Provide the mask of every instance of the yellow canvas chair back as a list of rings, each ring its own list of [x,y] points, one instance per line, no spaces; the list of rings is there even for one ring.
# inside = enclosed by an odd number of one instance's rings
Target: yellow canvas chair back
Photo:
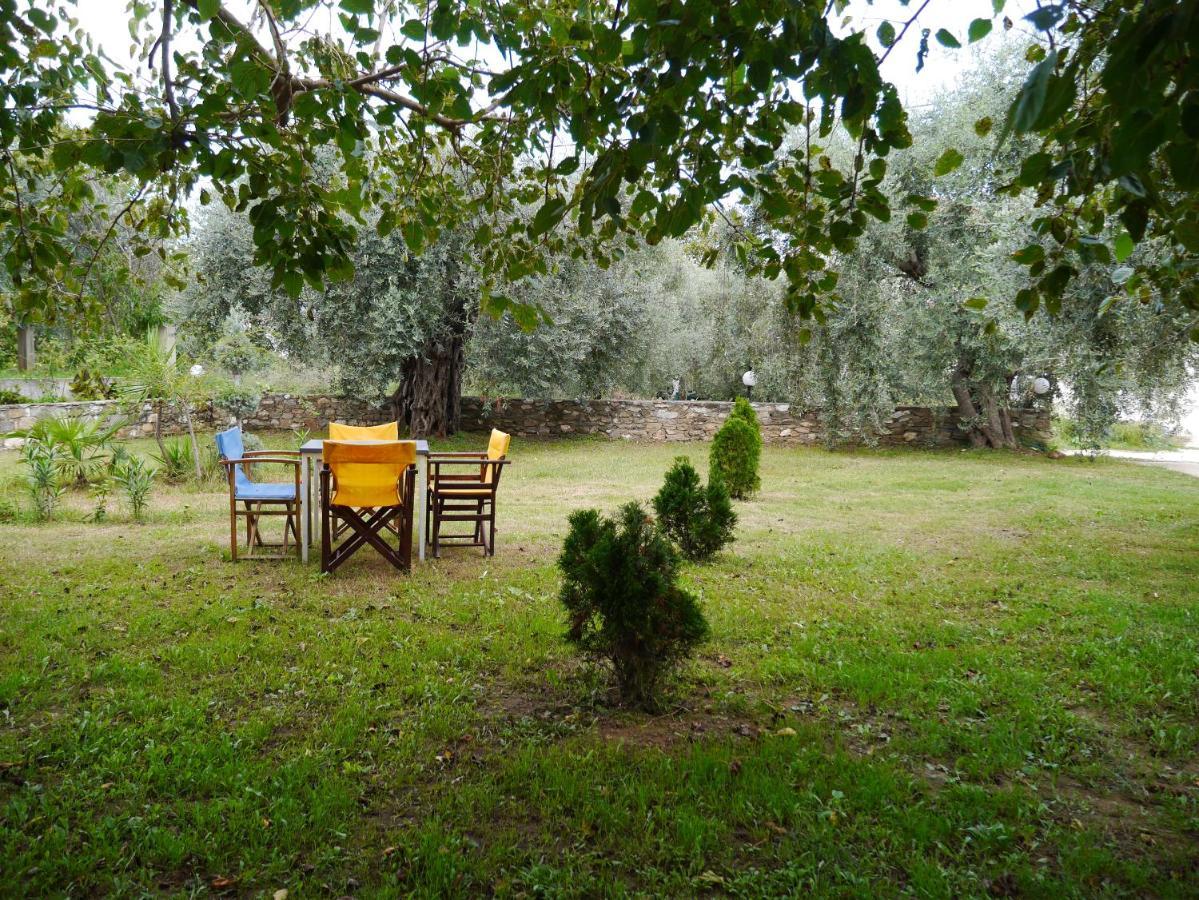
[[[392,422],[374,426],[356,426],[333,422],[329,422],[329,439],[338,441],[375,440],[396,441],[399,437],[398,422]]]
[[[491,460],[505,459],[511,442],[511,435],[493,428],[490,436],[487,453],[487,458]],[[486,484],[491,482],[494,471],[494,467],[486,466],[483,479]]]
[[[322,458],[329,466],[334,479],[334,489],[329,502],[335,505],[362,508],[375,508],[398,505],[401,501],[399,494],[399,479],[406,469],[416,462],[416,441],[390,441],[368,444],[330,440],[323,443]]]

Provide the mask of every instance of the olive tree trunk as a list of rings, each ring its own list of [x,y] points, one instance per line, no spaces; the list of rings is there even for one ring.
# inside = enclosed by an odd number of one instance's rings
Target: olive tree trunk
[[[455,334],[427,344],[422,355],[408,359],[404,362],[399,385],[392,399],[397,420],[403,422],[413,437],[444,436],[455,433],[460,425],[462,379],[465,342],[464,335]]]
[[[974,383],[970,378],[973,368],[969,359],[960,358],[951,375],[951,389],[957,404],[958,420],[964,426],[972,446],[978,448],[987,447],[995,449],[1017,449],[1009,411],[1001,405],[990,383]]]

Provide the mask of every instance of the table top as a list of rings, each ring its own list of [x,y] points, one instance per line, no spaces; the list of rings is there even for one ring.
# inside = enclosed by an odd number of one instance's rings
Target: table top
[[[323,450],[323,444],[326,439],[322,438],[314,438],[306,442],[301,446],[300,451],[303,454],[320,455]],[[430,454],[427,440],[416,440],[416,451],[418,455],[426,456]],[[375,440],[363,440],[361,441],[343,441],[343,443],[372,444],[390,443],[389,441]]]

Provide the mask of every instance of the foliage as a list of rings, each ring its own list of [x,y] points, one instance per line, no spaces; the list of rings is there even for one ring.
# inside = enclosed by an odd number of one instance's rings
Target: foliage
[[[32,402],[18,391],[6,388],[0,389],[0,405],[23,405]]]
[[[129,455],[113,473],[113,480],[123,488],[133,520],[141,522],[148,498],[153,486],[155,471],[146,466],[145,461],[140,456]]]
[[[159,465],[159,471],[166,483],[175,484],[181,483],[187,479],[192,466],[191,449],[188,439],[182,438],[164,439],[162,451],[154,456]]]
[[[212,398],[215,406],[225,411],[234,418],[236,424],[240,426],[245,418],[252,416],[258,409],[261,403],[262,397],[261,393],[253,389],[235,384],[229,384],[218,390]]]
[[[742,416],[731,414],[714,436],[711,444],[709,466],[709,482],[723,484],[732,498],[747,499],[760,488],[760,478],[758,472],[762,443],[760,432]]]
[[[753,406],[747,398],[743,397],[737,397],[734,401],[733,406],[730,412],[730,418],[740,418],[750,425],[757,436],[759,447],[762,443],[759,420]]]
[[[77,400],[95,400],[112,399],[115,395],[115,391],[110,382],[97,372],[87,368],[80,368],[69,383],[69,390],[71,397]]]
[[[905,213],[915,229],[936,200],[929,192],[887,196],[890,155],[912,143],[906,109],[879,67],[903,45],[922,69],[932,40],[950,51],[1010,29],[997,0],[960,35],[927,19],[923,2],[899,22],[844,15],[847,5],[760,0],[734,4],[532,2],[389,4],[384,14],[364,0],[340,0],[338,16],[317,16],[326,0],[265,4],[246,22],[219,0],[130,6],[130,27],[146,64],[158,52],[153,86],[111,62],[74,29],[67,0],[31,5],[1,0],[0,146],[15,148],[0,171],[0,223],[14,233],[4,257],[19,318],[54,310],[57,296],[81,305],[111,234],[126,231],[130,258],[148,257],[187,223],[185,200],[191,194],[250,214],[256,262],[293,298],[352,277],[351,251],[363,230],[399,234],[414,254],[463,227],[489,280],[546,273],[545,252],[562,252],[579,237],[602,260],[619,252],[618,239],[633,232],[655,242],[682,235],[716,208],[736,226],[740,261],[752,271],[787,278],[787,308],[809,316],[837,300],[838,274],[827,262],[852,250],[869,223]],[[1191,35],[1199,1],[1063,0],[1025,16],[1036,37],[1026,56],[1024,85],[1002,117],[1001,135],[1038,135],[1044,145],[1024,148],[1001,166],[1005,192],[1033,188],[1046,201],[1033,226],[1051,245],[1030,241],[1018,258],[1035,282],[1018,296],[1019,309],[1058,308],[1080,266],[1122,255],[1147,236],[1165,242],[1165,263],[1138,267],[1124,292],[1136,296],[1151,283],[1193,309],[1198,305],[1187,259],[1196,251],[1195,114]],[[533,322],[537,311],[484,286],[487,308]],[[756,201],[761,228],[749,228],[716,204],[740,196]],[[122,172],[128,183],[97,205],[91,175]],[[963,165],[964,153],[950,146],[937,154],[929,172],[944,177]],[[838,127],[855,145],[849,157],[825,153]],[[86,127],[71,127],[66,116],[82,104],[93,112]],[[804,127],[803,143],[785,148],[789,130]],[[1113,241],[1107,231],[1116,217],[1125,228]],[[316,149],[334,147],[337,157],[322,162]],[[93,207],[84,229],[70,221]]]
[[[645,288],[645,252],[633,251],[623,260],[604,270],[586,259],[555,259],[551,273],[532,277],[511,290],[515,299],[543,310],[547,320],[529,332],[509,313],[496,320],[483,316],[474,327],[467,352],[467,378],[475,390],[486,395],[512,395],[526,397],[607,397],[620,387],[642,387],[650,327],[657,300]]]
[[[663,679],[709,635],[708,625],[694,597],[677,585],[678,556],[669,542],[640,505],[634,502],[622,506],[615,518],[601,516],[597,510],[578,510],[569,516],[569,530],[558,562],[563,578],[560,596],[571,621],[567,639],[587,654],[610,663],[623,701],[649,709],[656,708]]]
[[[684,557],[691,560],[707,560],[734,539],[736,516],[731,505],[728,491],[719,479],[710,480],[706,488],[701,486],[698,474],[687,458],[681,456],[676,458],[652,504],[662,530],[673,540]]]
[[[1027,317],[1016,302],[1027,281],[1019,263],[1010,257],[1038,235],[1026,224],[1038,215],[1034,198],[1004,192],[1006,167],[1028,149],[1028,137],[1011,137],[1001,145],[996,132],[980,133],[973,126],[979,115],[1000,120],[1013,95],[1011,50],[984,56],[955,92],[940,97],[912,123],[923,139],[912,148],[891,155],[892,200],[896,202],[907,192],[939,194],[938,206],[905,218],[870,224],[853,252],[838,258],[842,299],[828,308],[824,321],[805,329],[811,339],[792,353],[787,376],[797,403],[819,408],[827,439],[832,443],[872,443],[897,405],[957,406],[960,424],[969,440],[979,445],[1017,447],[1022,441],[1011,426],[1013,409],[1050,402],[1035,398],[1030,388],[1035,377],[1047,376],[1055,386],[1052,395],[1077,419],[1092,423],[1096,441],[1118,414],[1172,418],[1199,356],[1199,347],[1185,339],[1191,317],[1168,296],[1153,296],[1147,303],[1120,303],[1120,267],[1096,262],[1080,268],[1071,283],[1072,301],[1052,316]],[[956,170],[934,178],[930,173],[945,148],[956,148],[963,160]],[[1148,241],[1134,252],[1148,262],[1162,250]],[[855,149],[847,142],[828,148],[836,156],[850,156]]]
[[[13,433],[31,439],[42,446],[52,449],[61,474],[72,484],[78,487],[85,485],[108,461],[113,439],[125,422],[117,417],[106,422],[99,419],[80,416],[53,416],[40,419],[29,430]]]
[[[46,521],[53,518],[60,498],[64,489],[61,477],[61,460],[58,448],[31,437],[25,440],[21,450],[21,458],[26,470],[23,474],[23,479],[34,505],[35,513],[39,520]]]
[[[240,385],[242,376],[261,370],[267,363],[267,356],[264,350],[253,343],[242,329],[236,329],[220,338],[212,348],[212,352],[215,362],[232,376],[235,384]]]
[[[211,394],[210,378],[198,367],[194,367],[181,356],[174,357],[164,348],[155,343],[147,343],[139,346],[127,361],[127,375],[117,381],[117,393],[130,405],[138,407],[148,402],[155,407],[155,437],[161,457],[168,454],[162,438],[163,418],[168,408],[176,409],[188,431],[191,445],[194,475],[198,481],[203,477],[194,425],[194,412],[207,402]]]
[[[104,472],[91,481],[90,492],[93,506],[91,521],[98,523],[106,521],[108,516],[108,502],[114,484],[114,480],[111,472]]]

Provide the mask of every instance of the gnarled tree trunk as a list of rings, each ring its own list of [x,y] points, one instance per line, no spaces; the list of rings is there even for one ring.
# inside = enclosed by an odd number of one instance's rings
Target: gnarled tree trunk
[[[951,388],[958,405],[958,414],[960,422],[969,423],[967,434],[972,446],[978,448],[1015,449],[1017,445],[1008,411],[1000,405],[990,384],[976,383],[970,381],[973,367],[969,359],[961,357],[951,376]]]
[[[459,335],[427,344],[422,356],[409,358],[404,364],[399,386],[392,398],[397,419],[406,425],[409,433],[415,437],[436,436],[443,437],[456,431],[460,425],[462,372],[464,363],[464,339]]]

